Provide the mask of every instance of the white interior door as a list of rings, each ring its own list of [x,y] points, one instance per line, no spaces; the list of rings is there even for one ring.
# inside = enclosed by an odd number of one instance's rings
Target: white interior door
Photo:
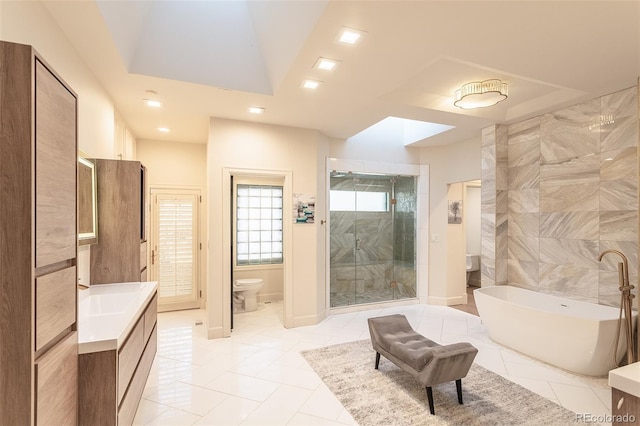
[[[181,190],[155,189],[151,188],[152,205],[151,280],[158,281],[159,311],[199,308],[199,295],[200,297],[198,274],[199,243],[198,216],[200,197],[199,190]]]

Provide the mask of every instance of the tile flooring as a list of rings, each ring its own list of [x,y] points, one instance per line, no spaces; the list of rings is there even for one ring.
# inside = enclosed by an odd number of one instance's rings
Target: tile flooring
[[[396,313],[404,314],[418,332],[441,343],[468,341],[480,349],[475,362],[577,413],[586,413],[596,416],[609,414],[611,410],[611,395],[606,378],[594,378],[573,375],[500,346],[490,340],[477,316],[447,306],[413,305],[334,315],[313,326],[286,329],[281,325],[282,303],[263,304],[258,311],[235,315],[235,329],[230,338],[206,340],[204,325],[196,325],[205,318],[202,310],[163,313],[158,316],[158,351],[134,423],[140,425],[355,425],[353,419],[298,353],[302,350],[368,338],[367,317]]]
[[[479,287],[472,286],[467,286],[466,290],[467,296],[467,304],[454,305],[452,308],[460,310],[474,315],[479,317],[479,312],[478,312],[473,291]]]

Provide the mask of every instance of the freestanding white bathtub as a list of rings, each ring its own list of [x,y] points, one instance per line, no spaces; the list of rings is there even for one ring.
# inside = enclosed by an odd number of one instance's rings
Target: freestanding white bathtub
[[[480,317],[492,340],[523,353],[569,371],[590,376],[603,376],[616,367],[613,354],[619,312],[619,308],[578,301],[532,291],[509,285],[483,287],[474,291],[474,296]],[[616,355],[618,362],[622,359],[626,350],[624,327],[621,332]],[[634,324],[637,316],[634,311]]]

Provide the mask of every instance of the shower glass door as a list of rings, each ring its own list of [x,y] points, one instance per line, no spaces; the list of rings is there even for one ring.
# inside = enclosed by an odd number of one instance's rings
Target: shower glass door
[[[393,300],[416,296],[415,263],[415,178],[372,174],[360,174],[333,171],[330,177],[330,306],[336,307]]]

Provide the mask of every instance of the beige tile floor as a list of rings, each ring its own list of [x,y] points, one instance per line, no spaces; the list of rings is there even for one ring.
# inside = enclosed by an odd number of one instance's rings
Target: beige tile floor
[[[587,413],[595,416],[611,414],[611,394],[606,378],[592,378],[574,375],[540,362],[498,345],[490,340],[478,317],[449,307],[425,305],[413,305],[333,315],[316,325],[285,330],[281,323],[282,303],[263,304],[256,312],[235,314],[235,329],[230,338],[206,340],[204,325],[196,325],[206,316],[202,310],[163,313],[158,316],[158,351],[134,423],[140,425],[350,425],[357,424],[300,355],[301,350],[368,338],[367,317],[402,312],[417,331],[440,343],[469,341],[479,349],[477,363],[577,413]]]

